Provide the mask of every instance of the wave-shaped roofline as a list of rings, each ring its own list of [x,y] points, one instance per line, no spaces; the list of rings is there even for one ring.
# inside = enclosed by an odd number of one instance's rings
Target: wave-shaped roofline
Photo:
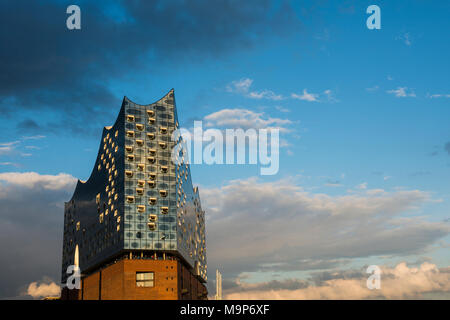
[[[101,137],[104,137],[106,133],[112,130],[117,124],[118,123],[120,114],[124,105],[124,101],[130,102],[136,105],[145,107],[159,102],[167,97],[172,93],[174,93],[174,88],[172,88],[163,96],[159,99],[151,103],[143,105],[135,102],[130,99],[126,96],[123,98],[121,107],[114,123],[112,126],[104,126],[103,129]],[[93,168],[88,179],[84,181],[85,180],[78,179],[77,184],[75,188],[72,196],[71,199],[72,200],[74,195],[75,195],[79,186],[85,185],[89,183],[94,174],[98,160],[99,159],[102,146],[102,142],[100,141],[99,147],[96,160],[95,161]]]

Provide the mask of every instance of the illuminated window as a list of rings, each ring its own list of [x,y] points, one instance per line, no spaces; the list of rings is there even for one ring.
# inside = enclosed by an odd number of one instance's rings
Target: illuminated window
[[[118,131],[116,129],[115,136],[116,137],[118,137]]]
[[[148,184],[150,188],[154,188],[155,186],[155,181],[148,181]]]
[[[166,166],[161,166],[161,172],[166,173],[167,173],[168,169],[168,167]]]
[[[155,118],[152,117],[148,119],[149,124],[154,124],[155,122]]]
[[[127,115],[127,121],[130,122],[134,122],[135,118],[133,115]]]
[[[150,214],[148,218],[148,221],[151,222],[156,222],[157,220],[157,215],[153,214]]]
[[[159,142],[159,146],[163,149],[165,149],[167,145],[165,142]]]
[[[134,196],[127,196],[127,202],[129,203],[133,203],[134,201]]]
[[[149,178],[153,180],[156,178],[156,173],[149,173]]]
[[[133,146],[125,146],[125,150],[130,153],[134,152],[133,151]]]
[[[76,231],[79,231],[80,229],[80,224],[79,220],[76,224]]]
[[[140,139],[137,139],[136,142],[138,146],[143,146],[144,141]]]
[[[157,199],[152,197],[153,198],[149,198],[149,202],[151,205],[155,205],[157,201]]]
[[[134,155],[127,155],[128,162],[129,161],[133,161],[134,159]]]
[[[155,163],[155,158],[153,157],[147,157],[148,162],[151,163]]]
[[[144,190],[141,188],[136,188],[136,192],[138,196],[139,194],[141,197],[144,193]]]
[[[142,213],[145,212],[145,206],[143,205],[138,205],[137,208],[138,212]]]
[[[166,134],[167,132],[167,128],[165,127],[160,127],[160,133],[162,134]]]
[[[104,213],[100,214],[99,218],[99,222],[102,223],[103,223],[104,218],[103,214]]]
[[[152,110],[147,110],[147,113],[149,117],[155,116],[154,115],[154,111]]]
[[[100,194],[101,193],[97,194],[96,199],[96,203],[99,204],[100,204]]]
[[[129,170],[126,170],[125,173],[127,177],[132,177],[133,175],[133,171]]]
[[[153,140],[155,138],[155,134],[153,133],[147,133],[147,137],[151,140]]]
[[[161,213],[164,214],[168,214],[168,212],[169,208],[167,207],[161,207]]]
[[[138,184],[139,187],[143,188],[145,185],[145,181],[143,180],[138,180],[137,184]]]
[[[154,231],[156,228],[156,223],[152,222],[149,222],[147,223],[149,230]]]
[[[162,197],[166,197],[167,195],[167,191],[165,190],[160,190],[159,192]]]
[[[141,131],[144,129],[144,125],[142,124],[136,124],[136,128]]]
[[[128,130],[126,133],[128,137],[134,137],[134,131]]]

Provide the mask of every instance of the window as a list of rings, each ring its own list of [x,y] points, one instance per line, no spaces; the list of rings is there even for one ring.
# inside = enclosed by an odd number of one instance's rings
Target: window
[[[142,196],[144,193],[144,189],[142,188],[136,188],[136,194],[140,196]]]
[[[127,121],[130,122],[134,122],[135,118],[133,115],[127,115]]]
[[[150,188],[154,188],[155,186],[155,181],[148,181],[148,184]]]
[[[133,146],[125,146],[125,148],[128,153],[132,153],[133,151]]]
[[[155,138],[155,134],[153,133],[147,133],[147,137],[151,140],[153,140]]]
[[[126,170],[125,173],[127,177],[132,177],[133,175],[133,171],[129,170]]]
[[[156,222],[157,220],[157,215],[153,214],[150,214],[148,218],[148,221],[151,222]]]
[[[167,144],[164,142],[159,142],[159,146],[163,149],[165,149]]]
[[[151,205],[155,205],[157,200],[158,199],[151,197],[153,198],[149,198],[149,202]]]
[[[145,212],[145,206],[143,205],[139,205],[137,206],[138,212],[142,213]]]
[[[151,163],[155,163],[155,158],[153,157],[147,157],[148,162]]]
[[[101,193],[97,194],[96,199],[96,203],[99,204],[100,202],[100,194]]]
[[[76,231],[79,231],[80,229],[80,224],[79,220],[76,224]]]
[[[156,224],[153,222],[149,222],[147,223],[149,230],[153,231],[156,230]]]
[[[127,131],[127,136],[130,137],[134,137],[134,131],[129,131],[131,130]]]
[[[134,155],[128,155],[127,158],[129,161],[133,161],[134,159]]]
[[[148,124],[154,124],[155,122],[155,118],[149,118],[148,122],[150,123]]]
[[[166,197],[167,195],[167,191],[165,190],[160,190],[159,192],[162,197]]]
[[[138,164],[138,168],[140,171],[144,171],[145,169],[145,165],[143,164]]]
[[[168,207],[161,207],[161,214],[168,214],[169,207],[168,209]]]
[[[149,117],[150,117],[154,115],[154,111],[152,110],[147,110],[147,113]]]
[[[162,134],[166,134],[167,132],[167,128],[165,127],[160,127],[160,133]]]
[[[134,201],[134,196],[127,196],[127,202],[129,203],[133,203]]]
[[[151,155],[155,155],[156,154],[156,150],[154,149],[150,149],[148,150]]]
[[[142,124],[136,124],[136,128],[141,131],[144,129],[144,125]]]
[[[138,180],[137,184],[138,184],[139,187],[143,188],[145,185],[145,181],[143,180]]]

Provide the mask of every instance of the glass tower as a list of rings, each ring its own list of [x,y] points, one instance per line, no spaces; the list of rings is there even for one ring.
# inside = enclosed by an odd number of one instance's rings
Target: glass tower
[[[68,275],[66,271],[69,266],[75,264],[75,251],[78,251],[78,264],[82,274],[88,273],[125,254],[139,253],[141,256],[158,255],[169,253],[183,260],[201,281],[206,282],[205,214],[201,207],[199,192],[192,184],[189,163],[177,164],[172,161],[172,151],[177,141],[172,141],[172,133],[179,127],[173,89],[157,102],[147,105],[139,105],[124,97],[121,109],[114,125],[104,128],[98,154],[93,171],[87,181],[79,180],[71,200],[65,203],[62,269],[62,283],[66,282]]]

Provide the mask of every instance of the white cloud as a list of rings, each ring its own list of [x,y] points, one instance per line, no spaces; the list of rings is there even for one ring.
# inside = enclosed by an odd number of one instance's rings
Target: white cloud
[[[20,143],[20,141],[11,141],[13,142],[0,143],[0,155],[5,155],[10,154],[15,150],[16,146],[16,145]]]
[[[275,106],[276,109],[281,112],[285,113],[289,113],[291,111],[287,108],[285,108],[281,106]]]
[[[376,84],[375,86],[367,88],[366,87],[366,91],[370,92],[374,92],[378,90],[379,88],[378,84],[377,86]]]
[[[416,94],[410,88],[408,93],[408,87],[398,87],[397,89],[389,90],[388,89],[387,93],[393,94],[397,97],[416,97]]]
[[[243,79],[233,81],[226,86],[226,91],[233,93],[241,94],[249,98],[256,99],[267,99],[277,101],[284,99],[282,95],[276,94],[271,90],[266,89],[261,91],[250,91],[250,87],[252,86],[254,80],[247,78],[241,78]]]
[[[219,188],[201,189],[202,200],[207,213],[208,233],[215,236],[208,238],[209,259],[231,274],[261,270],[263,264],[282,263],[276,270],[304,270],[311,265],[310,261],[320,260],[325,263],[345,259],[363,258],[372,256],[413,254],[425,250],[436,241],[450,233],[450,226],[442,222],[431,222],[421,218],[406,220],[399,224],[396,218],[406,214],[414,213],[420,206],[430,200],[429,193],[418,190],[401,190],[391,192],[377,189],[332,196],[322,193],[311,193],[287,180],[264,182],[254,178],[234,181]]]
[[[53,282],[49,283],[43,283],[33,282],[29,284],[29,285],[26,293],[34,298],[51,297],[56,297],[60,295],[60,286]]]
[[[433,95],[428,95],[428,97],[432,99],[439,98],[450,98],[450,94],[431,94]]]
[[[312,102],[317,102],[318,100],[319,95],[318,94],[308,93],[306,88],[305,90],[304,88],[303,93],[304,94],[300,94],[292,93],[291,96],[293,99],[297,99]]]
[[[206,116],[204,118],[207,127],[219,127],[238,128],[247,129],[251,128],[256,129],[270,129],[277,128],[281,131],[289,131],[285,126],[292,124],[292,120],[267,117],[263,112],[259,113],[246,109],[223,109]]]
[[[369,183],[365,182],[363,183],[362,183],[357,186],[356,187],[356,188],[361,190],[366,189],[367,189],[367,184]]]
[[[57,279],[60,275],[60,266],[54,262],[60,260],[62,238],[64,207],[64,202],[69,201],[74,191],[76,179],[67,174],[43,175],[33,172],[20,173],[16,172],[0,173],[0,253],[0,284],[0,297],[14,297],[20,294],[26,294],[28,285],[47,274],[53,279]],[[36,293],[44,288],[39,285],[43,282],[48,285],[52,282],[45,279],[29,289]],[[12,251],[10,245],[14,244]],[[14,267],[14,273],[10,269]]]
[[[246,94],[249,90],[249,89],[253,82],[253,80],[248,78],[241,78],[243,79],[233,81],[228,85],[227,85],[226,89],[228,92]]]
[[[381,288],[377,290],[368,290],[366,283],[368,275],[363,272],[338,272],[326,274],[329,279],[322,281],[318,285],[298,280],[288,280],[280,282],[248,283],[242,282],[238,279],[236,286],[224,292],[226,299],[329,299],[404,299],[423,298],[425,294],[445,295],[450,296],[450,269],[439,269],[433,264],[425,262],[418,267],[409,267],[403,262],[392,268],[381,266]],[[282,287],[292,287],[294,283],[294,289]]]
[[[405,45],[410,46],[412,45],[412,39],[410,33],[405,33],[401,35],[396,38],[398,40],[402,41]]]
[[[33,188],[37,186],[41,187],[48,190],[70,189],[74,187],[77,181],[77,179],[70,175],[65,173],[60,173],[57,175],[42,175],[38,173],[34,172],[26,172],[22,173],[18,172],[7,172],[5,173],[0,173],[0,180],[9,184],[29,188]]]
[[[273,91],[269,90],[264,90],[259,92],[255,91],[251,92],[248,94],[248,97],[255,99],[266,99],[278,101],[283,99],[283,97],[284,96],[275,94]]]
[[[22,140],[38,140],[46,138],[46,136],[42,135],[36,135],[32,136],[26,136],[22,137]]]

